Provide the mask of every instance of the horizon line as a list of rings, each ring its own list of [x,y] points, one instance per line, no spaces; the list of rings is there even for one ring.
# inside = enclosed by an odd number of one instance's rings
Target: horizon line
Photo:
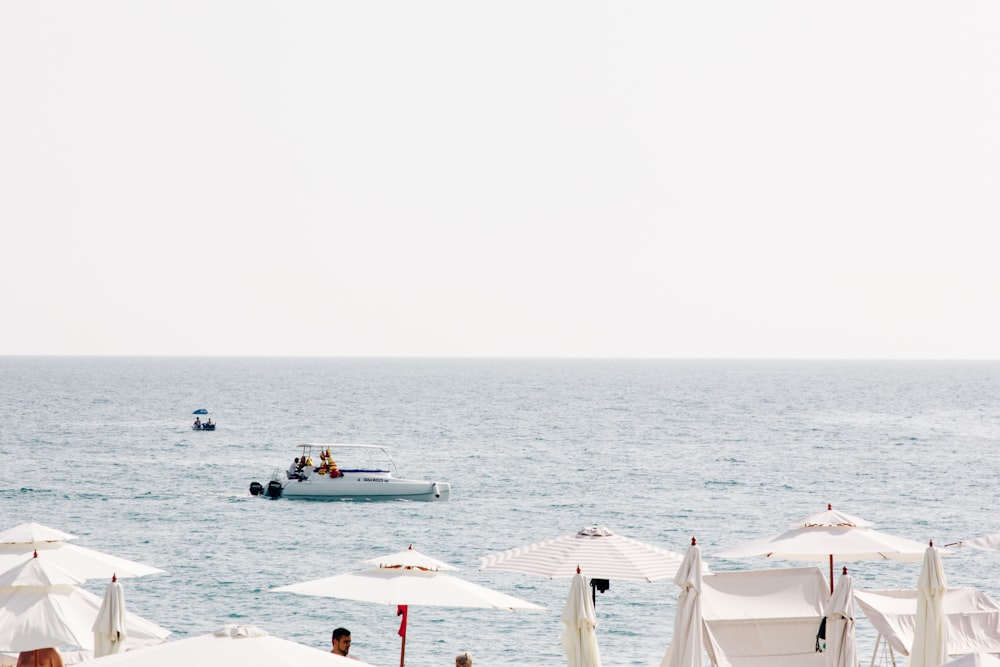
[[[995,357],[834,357],[816,357],[696,356],[593,356],[521,355],[345,355],[281,354],[206,354],[174,353],[131,353],[117,354],[81,353],[28,353],[24,354],[0,354],[0,359],[29,358],[96,358],[197,359],[211,358],[216,359],[297,359],[414,360],[512,360],[619,361],[772,361],[855,362],[859,361],[912,362],[995,362],[1000,360]]]

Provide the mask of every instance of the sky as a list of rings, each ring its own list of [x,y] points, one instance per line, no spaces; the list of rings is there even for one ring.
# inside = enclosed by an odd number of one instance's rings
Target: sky
[[[53,1],[0,3],[0,355],[189,355],[1000,359],[1000,190],[1000,2],[529,0],[274,0]]]

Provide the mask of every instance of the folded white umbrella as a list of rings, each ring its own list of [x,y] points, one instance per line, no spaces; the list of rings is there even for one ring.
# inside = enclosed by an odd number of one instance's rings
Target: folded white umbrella
[[[212,634],[171,642],[87,661],[77,664],[98,667],[216,667],[223,665],[238,665],[242,667],[372,667],[370,664],[272,636],[253,626],[227,625]]]
[[[827,667],[857,667],[858,663],[857,656],[855,626],[855,602],[853,581],[845,567],[841,577],[837,583],[833,594],[824,609],[826,634],[825,662]]]
[[[17,652],[49,647],[72,647],[90,650],[94,648],[93,628],[102,604],[102,598],[77,587],[79,578],[42,558],[34,558],[0,575],[0,651]],[[130,633],[125,648],[147,645],[160,642],[169,635],[169,631],[134,614],[126,614]]]
[[[481,569],[496,569],[555,578],[576,576],[577,568],[588,578],[634,580],[651,582],[674,576],[683,560],[683,555],[619,535],[604,527],[590,525],[575,533],[493,554],[480,558]]]
[[[127,636],[127,617],[125,605],[123,587],[113,578],[112,582],[108,585],[97,617],[92,628],[94,636],[94,649],[93,654],[95,658],[123,652]]]
[[[948,660],[948,622],[944,609],[944,598],[947,588],[946,579],[938,550],[932,545],[925,550],[925,555],[918,581],[917,592],[917,612],[915,622],[913,643],[910,653],[909,667],[937,667]]]
[[[681,589],[675,613],[674,632],[671,642],[661,663],[661,667],[700,667],[704,664],[703,617],[701,605],[702,578],[703,568],[700,551],[693,537],[691,542],[683,561],[674,578],[674,583]]]
[[[907,562],[921,562],[927,545],[919,542],[882,533],[871,529],[872,523],[835,510],[829,505],[826,511],[806,518],[790,526],[790,530],[773,537],[759,539],[734,548],[716,552],[712,556],[724,558],[740,558],[761,556],[778,559],[829,562],[831,594],[834,587],[833,566],[834,558],[845,561],[886,559]]]
[[[596,635],[596,616],[587,579],[582,574],[576,573],[571,582],[570,593],[561,615],[561,620],[566,626],[560,636],[561,643],[567,655],[568,667],[601,667],[601,660]]]

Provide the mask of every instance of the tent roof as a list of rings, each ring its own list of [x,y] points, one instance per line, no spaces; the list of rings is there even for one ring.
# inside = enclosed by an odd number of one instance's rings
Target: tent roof
[[[949,655],[958,655],[980,651],[992,653],[1000,653],[1000,604],[985,593],[975,588],[949,588],[944,595],[945,612],[949,623]],[[858,605],[877,630],[888,640],[894,651],[908,656],[913,639],[917,606],[917,589],[897,589],[892,590],[855,590],[855,598]]]
[[[707,651],[713,662],[721,667],[800,667],[825,665],[825,655],[815,652],[815,639],[829,594],[826,580],[820,567],[806,567],[714,573],[703,577],[701,599]]]

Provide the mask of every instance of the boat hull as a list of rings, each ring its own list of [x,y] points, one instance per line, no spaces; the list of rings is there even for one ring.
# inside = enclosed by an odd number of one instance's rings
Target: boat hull
[[[385,474],[360,471],[344,471],[343,476],[337,477],[314,474],[307,479],[289,479],[282,482],[281,496],[286,498],[387,500],[396,499],[431,502],[449,500],[450,492],[450,484],[443,482],[434,482],[396,478]]]

